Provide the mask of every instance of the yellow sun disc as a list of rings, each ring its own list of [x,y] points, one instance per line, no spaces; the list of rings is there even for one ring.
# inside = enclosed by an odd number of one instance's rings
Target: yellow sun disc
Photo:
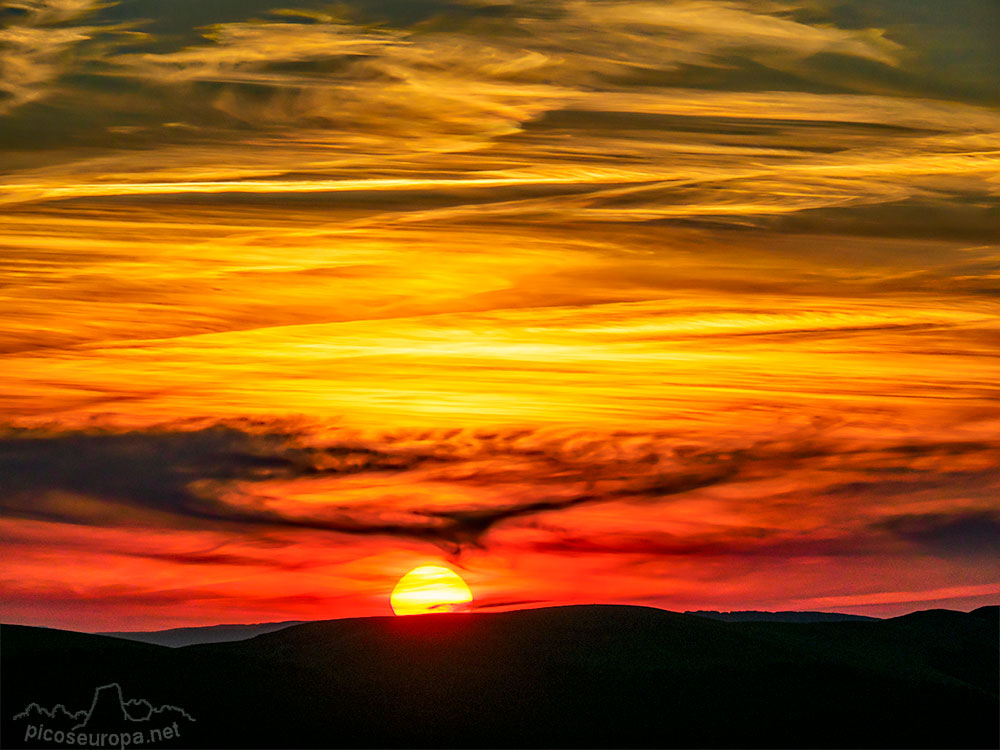
[[[473,597],[468,586],[453,570],[439,566],[423,566],[411,570],[398,581],[390,597],[391,607],[396,615],[406,615],[454,611],[458,605],[472,601]]]

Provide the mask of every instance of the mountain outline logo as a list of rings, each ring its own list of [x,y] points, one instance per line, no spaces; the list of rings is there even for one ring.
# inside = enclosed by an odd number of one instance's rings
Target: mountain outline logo
[[[197,720],[184,709],[171,704],[154,705],[148,700],[141,698],[125,700],[120,683],[112,682],[95,688],[90,708],[72,712],[62,703],[47,708],[34,701],[12,718],[16,722],[25,721],[25,743],[35,740],[41,743],[71,746],[109,747],[127,747],[173,739],[181,736],[181,730]]]

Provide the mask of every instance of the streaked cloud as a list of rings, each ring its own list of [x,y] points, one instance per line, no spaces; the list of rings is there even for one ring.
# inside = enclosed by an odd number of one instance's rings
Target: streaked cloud
[[[72,50],[75,45],[90,38],[91,27],[68,25],[97,8],[99,0],[15,0],[4,4],[3,13],[14,21],[0,32],[0,116],[24,104],[45,96],[48,88],[59,75],[72,69]]]

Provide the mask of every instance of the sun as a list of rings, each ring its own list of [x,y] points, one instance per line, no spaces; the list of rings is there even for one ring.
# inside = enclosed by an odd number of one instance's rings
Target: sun
[[[458,605],[473,601],[472,593],[467,585],[458,574],[446,567],[430,565],[416,568],[404,575],[397,583],[392,592],[390,599],[391,607],[396,615],[406,615],[445,612],[454,611]]]

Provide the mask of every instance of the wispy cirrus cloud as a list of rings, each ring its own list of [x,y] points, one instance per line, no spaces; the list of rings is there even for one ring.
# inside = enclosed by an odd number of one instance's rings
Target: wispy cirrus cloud
[[[151,127],[168,143],[191,128],[217,149],[218,160],[202,170],[225,179],[250,175],[226,166],[225,145],[249,126],[260,134],[252,140],[264,157],[255,174],[296,169],[298,178],[251,182],[188,181],[164,169],[158,181],[148,157],[141,181],[127,175],[115,187],[114,166],[101,162],[102,184],[33,182],[28,175],[14,182],[22,199],[174,192],[285,192],[339,190],[340,180],[308,180],[308,174],[336,169],[393,170],[421,176],[424,164],[405,165],[419,152],[452,154],[489,148],[504,167],[482,175],[499,185],[537,182],[587,184],[601,172],[591,155],[625,151],[645,168],[624,169],[608,158],[602,182],[665,184],[668,189],[703,182],[713,191],[749,175],[713,136],[698,147],[686,136],[674,147],[632,132],[613,140],[595,131],[580,152],[554,154],[548,147],[556,133],[543,128],[523,135],[513,150],[501,142],[551,113],[570,112],[583,121],[573,140],[583,144],[582,131],[595,129],[580,112],[610,113],[624,118],[656,114],[705,119],[702,128],[716,130],[732,117],[749,117],[767,131],[776,117],[800,123],[807,119],[997,131],[995,114],[968,106],[963,111],[911,98],[816,94],[800,91],[734,93],[602,79],[615,68],[670,69],[680,66],[726,67],[725,55],[855,56],[890,66],[900,47],[878,31],[799,22],[780,6],[714,2],[614,3],[557,3],[517,6],[484,19],[462,6],[445,3],[413,25],[365,22],[365,7],[339,17],[320,12],[276,13],[263,20],[218,22],[199,29],[200,41],[180,48],[103,55],[97,77],[137,81],[141,88],[123,102],[98,91],[89,92],[112,110],[124,105],[162,120],[119,127],[118,137],[149,139]],[[811,184],[783,167],[788,154],[774,151],[775,183],[815,199],[776,207],[779,213],[844,203],[842,193],[875,174],[900,174],[898,148],[891,154],[868,154],[872,167],[858,171],[815,158],[801,167],[816,178]],[[766,203],[746,201],[745,194],[775,191],[761,181],[749,183],[711,210],[692,205],[688,215],[769,213]],[[970,160],[949,159],[949,150],[914,167],[949,174],[976,169]],[[326,143],[324,160],[304,146],[286,150],[298,138]],[[900,181],[867,197],[870,202],[900,198]],[[702,162],[699,170],[684,169],[677,156],[694,148]],[[475,186],[477,175],[457,166],[451,170],[459,181]],[[634,221],[683,214],[635,210]],[[161,100],[175,102],[177,122],[166,122]],[[629,213],[594,209],[595,219],[625,218]],[[184,102],[196,95],[207,105],[195,111]],[[267,145],[277,134],[284,147],[279,153]],[[647,205],[663,204],[654,193],[640,201]],[[912,153],[935,154],[925,143]],[[406,190],[412,179],[403,178],[394,186]],[[771,147],[762,136],[760,157]]]
[[[11,23],[0,30],[0,116],[34,100],[44,97],[50,84],[61,74],[72,70],[74,62],[72,52],[75,45],[90,38],[91,27],[71,24],[97,9],[100,4],[97,0],[15,0],[4,4],[3,13]]]

